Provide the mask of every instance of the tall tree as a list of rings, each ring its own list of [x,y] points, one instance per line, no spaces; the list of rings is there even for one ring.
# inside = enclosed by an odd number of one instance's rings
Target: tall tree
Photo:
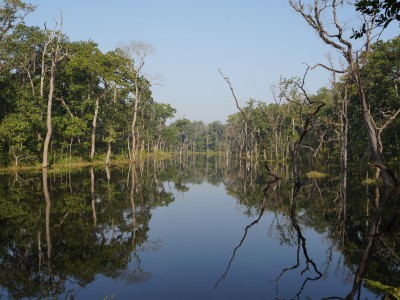
[[[300,14],[303,18],[316,32],[322,41],[343,55],[347,63],[345,70],[336,70],[329,66],[322,64],[318,64],[328,70],[343,74],[348,74],[355,82],[365,125],[367,129],[371,150],[376,166],[380,170],[381,177],[385,185],[392,186],[397,185],[397,180],[392,170],[386,164],[383,157],[383,148],[380,146],[382,143],[375,120],[370,110],[370,102],[366,94],[362,76],[360,69],[361,61],[360,52],[355,50],[351,41],[346,38],[346,34],[343,26],[340,22],[338,16],[338,11],[345,5],[343,1],[331,0],[316,0],[306,5],[300,0],[288,0],[293,9]],[[368,50],[370,42],[370,34],[366,34],[367,39],[366,44]]]
[[[100,100],[105,97],[108,85],[106,80],[103,79],[108,76],[106,74],[105,59],[103,53],[98,49],[97,44],[91,41],[86,42],[78,42],[71,45],[71,58],[68,62],[66,71],[71,80],[70,92],[70,96],[75,102],[79,102],[85,99],[88,105],[92,106],[92,110],[89,115],[91,120],[90,159],[94,160],[96,141],[96,132],[100,107]]]
[[[51,137],[52,133],[52,105],[54,92],[54,88],[56,72],[56,68],[57,64],[64,56],[62,53],[62,16],[60,26],[58,31],[54,30],[50,30],[48,36],[48,40],[50,43],[50,57],[51,65],[50,69],[49,88],[47,104],[46,123],[47,131],[44,143],[43,151],[42,168],[48,168],[49,165],[48,160],[48,150]]]
[[[121,44],[120,47],[130,61],[127,67],[133,87],[132,93],[134,94],[132,109],[131,134],[131,160],[136,162],[137,154],[137,120],[142,97],[145,91],[149,89],[149,81],[145,77],[143,72],[143,68],[145,64],[147,57],[155,52],[155,48],[150,44],[146,43],[142,41],[132,41],[127,44]]]

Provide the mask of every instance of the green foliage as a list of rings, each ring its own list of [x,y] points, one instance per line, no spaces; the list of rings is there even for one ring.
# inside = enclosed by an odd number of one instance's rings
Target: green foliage
[[[167,125],[168,120],[174,117],[176,111],[171,105],[157,102],[153,98],[150,81],[134,68],[135,61],[119,48],[103,54],[94,40],[70,42],[65,35],[62,40],[63,48],[68,50],[68,55],[58,62],[53,107],[53,129],[50,155],[56,162],[71,161],[70,155],[87,160],[93,143],[96,147],[96,157],[104,157],[109,149],[118,157],[128,158],[128,144],[132,137],[132,118],[137,98],[136,92],[140,92],[140,103],[137,109],[136,136],[137,151],[154,153],[165,152],[184,154],[193,153],[217,154],[226,153],[229,157],[254,158],[264,157],[273,161],[287,161],[294,143],[300,138],[303,125],[315,108],[315,103],[324,103],[324,107],[315,118],[309,118],[309,124],[299,153],[302,158],[311,162],[325,163],[338,161],[340,154],[340,109],[341,101],[337,96],[337,91],[342,91],[345,84],[349,89],[349,155],[356,160],[368,162],[366,154],[368,145],[361,112],[357,104],[358,98],[355,87],[349,78],[342,77],[332,90],[321,88],[313,95],[306,95],[302,89],[303,80],[299,78],[283,79],[276,91],[276,103],[263,103],[251,98],[242,109],[244,114],[239,112],[228,117],[226,124],[216,121],[209,124],[185,119],[177,119]],[[0,55],[2,62],[0,82],[0,146],[1,162],[5,165],[40,161],[45,132],[46,98],[48,79],[49,57],[43,54],[48,32],[37,27],[29,27],[18,21],[32,9],[19,1],[8,1],[3,4],[12,8],[8,13],[14,14],[15,19],[1,40]],[[369,55],[362,54],[366,61],[361,67],[363,82],[377,126],[384,129],[381,133],[385,148],[385,159],[393,165],[397,165],[400,152],[398,130],[399,118],[388,121],[400,107],[399,89],[400,49],[399,37],[387,42],[380,42],[372,46]],[[43,82],[44,96],[39,95]]]
[[[87,124],[82,120],[76,117],[71,117],[73,118],[69,119],[64,130],[63,131],[63,135],[64,133],[65,137],[70,139],[76,137],[78,137],[84,134],[87,130]]]
[[[385,28],[394,20],[400,21],[400,2],[397,0],[356,0],[355,4],[356,10],[360,12],[373,18],[373,23],[378,26]],[[361,29],[353,32],[352,38],[360,38],[367,33],[367,24],[363,22],[363,25]]]

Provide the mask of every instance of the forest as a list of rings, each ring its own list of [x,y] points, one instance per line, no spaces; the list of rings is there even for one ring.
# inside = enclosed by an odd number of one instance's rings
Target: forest
[[[321,10],[312,15],[306,13],[305,8],[294,1],[289,4],[319,33],[320,38],[344,56],[348,65],[339,70],[332,66],[320,64],[306,69],[303,76],[281,79],[273,88],[273,98],[268,104],[251,98],[241,108],[228,78],[221,74],[230,87],[239,112],[229,116],[225,123],[217,121],[205,125],[202,121],[174,118],[176,111],[170,104],[157,102],[152,96],[152,80],[143,73],[144,63],[154,51],[154,47],[146,42],[134,41],[123,43],[113,51],[102,53],[95,41],[71,41],[62,30],[62,19],[52,25],[48,24],[43,28],[26,26],[23,20],[28,13],[34,13],[34,6],[15,0],[3,1],[1,9],[0,124],[0,162],[3,167],[36,166],[48,167],[53,165],[100,161],[106,164],[121,160],[136,161],[145,156],[206,154],[224,156],[227,160],[234,158],[280,162],[290,160],[295,152],[307,161],[319,164],[340,164],[346,170],[348,157],[359,165],[376,167],[376,177],[381,176],[386,185],[397,185],[395,173],[399,168],[400,149],[399,144],[400,101],[399,97],[400,37],[385,41],[374,40],[366,33],[365,25],[356,37],[367,39],[361,51],[353,50],[353,40],[334,37],[320,20]],[[322,67],[333,73],[328,87],[321,87],[314,95],[307,92],[307,74],[313,67]],[[338,22],[335,30],[342,31]]]
[[[103,53],[95,40],[71,41],[63,29],[63,18],[39,27],[25,25],[25,16],[35,13],[35,7],[20,0],[1,0],[0,5],[0,229],[0,298],[19,299],[98,299],[127,299],[133,295],[147,299],[173,298],[178,299],[355,299],[399,297],[399,259],[400,90],[400,35],[385,40],[379,38],[389,25],[399,26],[399,1],[362,0],[351,2],[328,0],[303,1],[287,0],[300,22],[305,21],[316,35],[334,54],[316,65],[305,65],[303,74],[277,78],[268,102],[252,98],[242,101],[224,69],[215,70],[238,111],[224,121],[204,122],[178,117],[179,113],[171,104],[158,102],[151,93],[158,81],[145,73],[144,67],[156,48],[145,41],[121,42],[116,49]],[[310,73],[320,67],[330,74],[330,82],[310,94],[308,87]],[[345,5],[363,18],[360,25],[350,28],[337,17]]]

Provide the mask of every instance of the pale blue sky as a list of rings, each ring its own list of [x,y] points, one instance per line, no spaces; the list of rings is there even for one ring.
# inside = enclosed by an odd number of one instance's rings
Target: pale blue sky
[[[278,83],[281,75],[285,77],[302,76],[305,69],[304,63],[312,65],[325,60],[328,49],[300,17],[290,7],[286,0],[163,0],[30,0],[38,9],[26,18],[26,24],[43,27],[44,21],[51,29],[55,19],[59,20],[62,11],[63,17],[63,31],[73,41],[92,39],[99,44],[100,49],[105,52],[116,48],[121,41],[142,40],[155,46],[157,52],[148,58],[144,71],[150,74],[160,74],[163,79],[163,86],[152,87],[154,99],[159,102],[169,103],[178,110],[177,117],[184,117],[209,123],[215,120],[225,121],[228,115],[237,111],[228,86],[218,72],[218,67],[229,77],[242,104],[250,98],[272,103],[271,85]],[[308,77],[307,86],[311,92],[328,84],[329,73],[320,70],[311,72]]]

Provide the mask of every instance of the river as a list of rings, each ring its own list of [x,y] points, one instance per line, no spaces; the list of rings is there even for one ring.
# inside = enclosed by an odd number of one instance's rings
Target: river
[[[373,287],[374,282],[396,287],[400,286],[398,200],[389,190],[360,183],[360,174],[351,171],[345,179],[336,169],[324,166],[325,176],[316,177],[307,172],[314,167],[305,167],[301,174],[301,187],[297,194],[294,189],[288,166],[276,166],[282,180],[272,181],[259,166],[252,164],[233,165],[218,158],[200,158],[183,161],[165,160],[155,162],[148,160],[136,166],[119,166],[76,169],[62,172],[0,174],[1,193],[0,198],[0,299],[267,299],[356,299],[382,299],[384,291]]]

